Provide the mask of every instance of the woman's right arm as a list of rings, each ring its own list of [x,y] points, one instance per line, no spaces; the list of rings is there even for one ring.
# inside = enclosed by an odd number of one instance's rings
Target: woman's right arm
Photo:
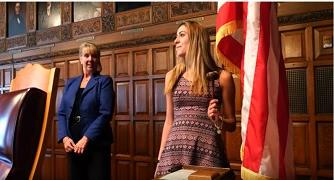
[[[159,161],[162,153],[162,152],[164,149],[168,136],[173,123],[174,118],[173,107],[173,103],[172,94],[171,92],[166,94],[166,118],[164,124],[162,135],[160,148],[158,158]],[[165,83],[165,89],[167,86],[167,84],[170,80],[170,74],[172,73],[168,73],[166,74]]]

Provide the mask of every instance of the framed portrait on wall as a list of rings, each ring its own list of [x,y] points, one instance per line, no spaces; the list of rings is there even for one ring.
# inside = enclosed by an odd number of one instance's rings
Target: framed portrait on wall
[[[46,29],[52,27],[58,26],[61,25],[61,9],[60,2],[39,2],[37,3],[38,19],[38,30]]]
[[[26,4],[23,2],[11,2],[7,3],[7,33],[8,37],[9,37],[26,33]]]
[[[75,2],[73,3],[74,15],[74,22],[76,22],[101,16],[102,6],[102,2]]]

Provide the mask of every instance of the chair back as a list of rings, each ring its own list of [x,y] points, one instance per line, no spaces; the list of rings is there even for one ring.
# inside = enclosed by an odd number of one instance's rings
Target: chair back
[[[25,89],[14,91],[0,95],[0,179],[28,179],[31,168],[33,165],[38,144],[38,142],[41,132],[46,100],[46,93],[40,89],[34,88]]]
[[[36,174],[36,170],[40,168],[41,162],[45,153],[46,147],[46,132],[51,132],[51,126],[55,112],[55,103],[57,91],[57,86],[59,78],[59,68],[54,68],[48,69],[39,64],[27,64],[24,68],[20,70],[16,73],[16,77],[11,81],[10,91],[14,91],[28,88],[33,87],[43,90],[46,94],[46,99],[45,108],[42,125],[41,133],[38,142],[38,146],[36,154],[33,165],[30,172],[29,179],[33,179]]]

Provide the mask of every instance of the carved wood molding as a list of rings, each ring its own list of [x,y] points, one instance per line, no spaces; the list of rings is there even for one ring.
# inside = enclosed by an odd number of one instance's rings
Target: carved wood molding
[[[36,44],[38,45],[52,43],[57,42],[61,40],[61,26],[56,26],[58,27],[49,28],[45,30],[39,31],[36,32]]]
[[[72,24],[72,36],[75,37],[79,37],[83,35],[87,35],[96,33],[101,32],[102,28],[101,27],[101,18],[99,17],[91,19],[90,19],[73,23]]]
[[[153,23],[163,23],[168,21],[168,5],[166,4],[159,4],[158,5],[154,5],[152,6],[152,10],[153,16],[152,14]]]
[[[0,38],[5,38],[6,36],[6,6],[4,5],[7,5],[3,2],[0,2]]]
[[[6,39],[4,38],[2,39],[0,39],[0,52],[5,52],[6,50]]]
[[[115,18],[114,14],[115,10],[115,3],[113,2],[105,2],[103,3],[102,20],[102,32],[111,32],[115,30]]]
[[[31,47],[36,46],[36,32],[29,32],[31,33],[27,33],[27,47]]]
[[[72,33],[71,28],[71,24],[68,24],[61,26],[61,40],[64,41],[72,39],[72,35],[71,31]]]
[[[102,50],[100,51],[111,49],[115,49],[133,47],[149,44],[156,44],[160,43],[173,41],[176,37],[175,33],[171,33],[173,34],[168,34],[160,36],[154,36],[131,40],[112,43],[104,44],[97,46]],[[33,61],[50,58],[62,56],[66,56],[73,55],[78,53],[78,49],[69,49],[69,50],[53,52],[31,56],[19,59],[16,59],[13,61],[17,63],[22,62],[26,62]],[[213,28],[207,28],[208,33],[211,35],[215,35],[215,27],[211,27]],[[6,62],[0,61],[0,65],[3,64],[7,64],[12,62]],[[1,39],[0,42],[1,44]]]
[[[170,20],[177,20],[199,16],[206,14],[216,14],[217,4],[216,2],[176,2],[174,3],[170,3],[169,6],[169,11],[170,9],[169,15]]]
[[[152,23],[151,15],[152,13],[151,7],[142,7],[144,8],[139,8],[134,10],[120,13],[116,14],[116,26],[117,30],[121,29],[130,28],[141,26],[147,24]]]
[[[299,14],[297,14],[286,16],[279,16],[278,19],[278,24],[281,25],[294,24],[298,24],[310,22],[333,19],[333,9],[326,9],[328,10],[324,10],[311,12]]]
[[[108,16],[103,16],[102,19],[102,31],[105,32],[111,32],[115,31],[115,17],[114,15],[110,15]]]
[[[27,38],[26,33],[25,35],[21,35],[13,37],[8,38],[6,39],[7,41],[7,50],[10,50],[19,48],[26,47],[27,42]]]
[[[113,2],[104,2],[102,6],[103,6],[102,16],[110,16],[114,14],[115,10],[115,3]]]

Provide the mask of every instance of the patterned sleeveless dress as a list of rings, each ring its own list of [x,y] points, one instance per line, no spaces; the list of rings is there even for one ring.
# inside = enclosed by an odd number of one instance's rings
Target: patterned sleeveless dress
[[[182,168],[183,165],[192,165],[212,167],[229,167],[229,163],[226,157],[224,145],[220,137],[217,132],[213,122],[208,118],[207,113],[208,104],[212,97],[209,93],[199,96],[193,95],[191,92],[191,82],[181,76],[174,88],[173,95],[174,116],[174,120],[159,162],[157,165],[156,176],[161,176],[172,172]],[[215,91],[221,92],[218,82],[215,82]],[[212,92],[212,85],[209,85],[209,92]]]

